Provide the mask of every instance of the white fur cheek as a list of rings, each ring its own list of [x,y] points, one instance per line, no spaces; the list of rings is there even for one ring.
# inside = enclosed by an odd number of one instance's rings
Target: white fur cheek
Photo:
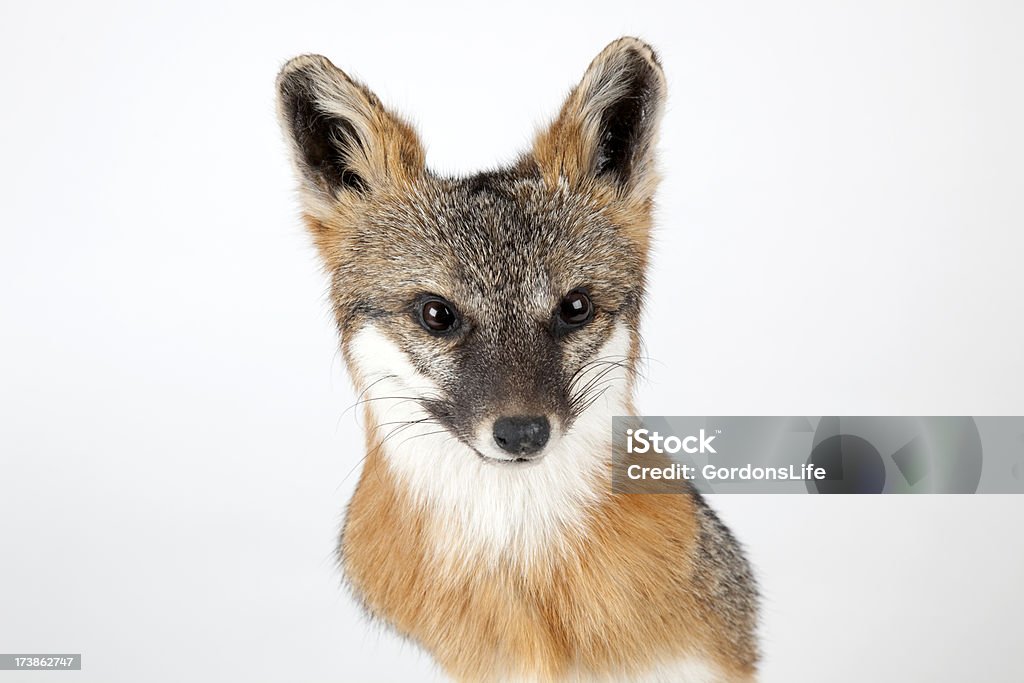
[[[441,397],[443,393],[431,379],[418,371],[398,345],[372,325],[361,328],[353,337],[349,349],[349,359],[362,383],[359,387],[361,401],[365,401],[382,441],[381,449],[386,459],[404,475],[413,475],[413,481],[429,477],[429,469],[423,466],[431,461],[431,450],[458,444],[456,439],[434,420],[416,399]],[[413,450],[402,445],[414,441]],[[422,453],[422,456],[412,457],[414,453]]]
[[[611,491],[606,468],[611,455],[611,417],[625,412],[630,390],[627,371],[616,367],[601,379],[607,388],[564,434],[555,439],[538,462],[520,466],[487,462],[429,417],[414,396],[445,396],[445,392],[413,366],[404,352],[372,325],[359,330],[351,341],[349,358],[361,380],[371,414],[383,440],[381,450],[386,461],[417,502],[432,512],[438,557],[469,562],[474,555],[496,560],[512,551],[512,556],[526,563],[546,553],[566,547],[566,538],[584,532],[589,509]],[[630,335],[625,325],[618,325],[595,358],[609,357],[620,361],[629,353]],[[604,365],[587,372],[599,373]]]

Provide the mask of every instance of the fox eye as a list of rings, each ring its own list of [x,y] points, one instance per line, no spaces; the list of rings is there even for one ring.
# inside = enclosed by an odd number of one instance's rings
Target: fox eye
[[[577,328],[590,321],[593,316],[594,309],[591,300],[585,291],[577,289],[572,291],[565,295],[559,305],[557,313],[560,322],[564,328]]]
[[[427,331],[435,333],[443,333],[453,330],[458,326],[459,320],[453,305],[443,299],[433,296],[422,303],[420,309],[420,323]]]

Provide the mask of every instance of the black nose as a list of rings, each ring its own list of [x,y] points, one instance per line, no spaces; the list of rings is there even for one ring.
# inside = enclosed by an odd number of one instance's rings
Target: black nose
[[[543,416],[514,416],[500,418],[494,422],[493,431],[494,440],[504,450],[518,457],[524,457],[532,455],[541,450],[548,441],[550,433],[550,427],[548,419]]]

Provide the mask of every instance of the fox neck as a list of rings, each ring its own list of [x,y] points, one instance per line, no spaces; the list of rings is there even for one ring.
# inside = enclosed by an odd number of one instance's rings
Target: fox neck
[[[559,555],[572,554],[576,542],[584,536],[590,516],[611,494],[612,416],[632,414],[632,373],[628,363],[600,397],[581,414],[538,463],[500,464],[486,461],[435,422],[422,421],[423,414],[412,401],[388,397],[408,395],[408,386],[414,386],[400,350],[370,328],[359,333],[352,346],[357,363],[366,367],[370,348],[376,364],[387,368],[387,374],[366,384],[366,417],[369,458],[363,477],[384,475],[394,483],[397,499],[410,506],[409,515],[419,515],[426,548],[435,555],[434,559],[446,562],[509,562],[527,565]],[[602,352],[631,356],[632,337],[624,325],[610,337]]]

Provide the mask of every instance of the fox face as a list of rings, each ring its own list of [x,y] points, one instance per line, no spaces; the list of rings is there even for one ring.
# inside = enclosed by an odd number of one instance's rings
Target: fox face
[[[657,180],[653,151],[665,93],[664,73],[651,48],[637,39],[614,41],[594,60],[552,124],[538,135],[533,148],[508,168],[457,178],[441,177],[427,170],[422,146],[411,127],[391,112],[367,89],[320,56],[298,57],[287,64],[278,78],[279,116],[293,152],[305,219],[331,281],[331,300],[342,340],[343,353],[373,420],[370,442],[400,464],[403,457],[415,462],[412,479],[438,478],[429,461],[449,467],[453,478],[475,471],[481,478],[517,475],[487,473],[489,469],[549,468],[546,477],[575,457],[584,442],[611,433],[605,416],[628,411],[639,342],[638,327],[644,293],[652,199]]]
[[[403,354],[417,375],[403,377],[402,390],[415,399],[423,413],[480,457],[495,463],[520,464],[541,458],[604,388],[585,370],[608,370],[629,360],[625,349],[611,355],[600,353],[619,324],[635,330],[643,282],[635,276],[641,266],[635,247],[606,218],[583,203],[546,192],[539,177],[500,174],[455,181],[424,180],[401,200],[368,214],[349,267],[372,277],[354,279],[345,267],[336,275],[336,288],[352,299],[338,309],[344,336],[358,341],[360,330],[372,329],[378,345],[382,338]],[[354,367],[365,367],[374,349],[364,342],[347,348]]]

